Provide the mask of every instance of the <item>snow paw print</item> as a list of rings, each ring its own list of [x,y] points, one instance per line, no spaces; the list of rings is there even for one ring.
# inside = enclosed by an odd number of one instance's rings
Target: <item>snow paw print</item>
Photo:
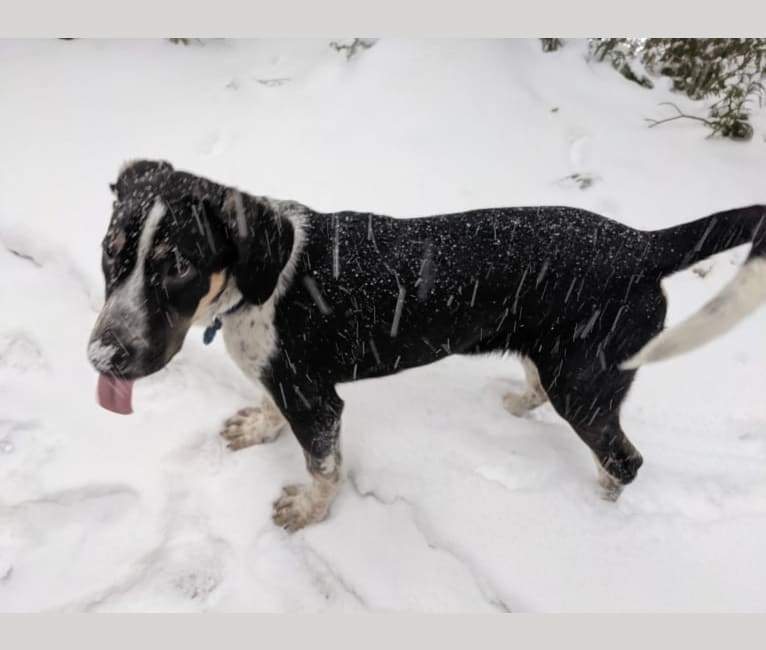
[[[221,540],[210,539],[201,543],[190,543],[176,542],[167,547],[157,563],[160,573],[165,575],[165,584],[177,594],[188,600],[204,603],[213,595],[224,580],[224,563],[230,552],[229,545]]]
[[[197,599],[206,600],[210,595],[217,588],[220,583],[220,575],[209,573],[199,573],[194,572],[182,575],[175,578],[172,583],[174,588],[180,592],[187,598],[193,600]]]
[[[16,436],[25,431],[33,431],[39,428],[39,423],[34,420],[19,421],[7,419],[0,419],[0,457],[4,454],[11,454],[17,449],[17,443]]]
[[[488,481],[496,483],[508,490],[513,491],[535,489],[545,483],[551,470],[522,457],[514,455],[500,462],[481,465],[474,470],[477,475]]]
[[[224,142],[220,131],[216,129],[208,133],[197,142],[195,147],[198,154],[204,157],[213,157],[220,154],[224,147]]]
[[[0,335],[0,370],[9,369],[16,372],[37,371],[46,369],[48,364],[40,345],[31,337],[23,333]]]
[[[578,129],[574,129],[567,139],[567,151],[570,164],[573,168],[581,168],[590,166],[593,156],[593,139],[590,134],[583,132]]]
[[[561,187],[566,189],[573,188],[578,188],[581,190],[587,190],[597,181],[601,179],[594,174],[583,172],[584,173],[577,172],[560,179],[556,182]]]
[[[596,173],[585,170],[592,166],[593,156],[593,139],[589,134],[574,130],[567,140],[566,150],[570,167],[579,171],[574,172],[558,180],[556,184],[565,189],[574,188],[585,190],[589,189],[593,184],[601,179]]]
[[[3,485],[3,491],[0,497],[11,498],[11,494],[25,494],[36,491],[39,487],[40,469],[55,457],[56,450],[61,443],[59,436],[37,420],[18,418],[0,418],[0,481]]]

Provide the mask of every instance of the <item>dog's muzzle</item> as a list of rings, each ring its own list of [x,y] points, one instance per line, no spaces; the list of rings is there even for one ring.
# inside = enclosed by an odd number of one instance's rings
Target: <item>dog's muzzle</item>
[[[99,373],[97,393],[99,403],[102,407],[115,413],[124,414],[132,413],[132,394],[133,380],[125,379],[124,373],[128,366],[135,357],[135,349],[129,341],[123,339],[111,329],[106,329],[101,332],[95,331],[88,346],[88,356],[91,363]]]

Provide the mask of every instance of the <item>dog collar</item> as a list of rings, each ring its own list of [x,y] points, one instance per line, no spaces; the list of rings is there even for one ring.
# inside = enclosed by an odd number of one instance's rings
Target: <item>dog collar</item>
[[[205,329],[203,336],[203,341],[205,345],[209,345],[213,340],[218,330],[222,327],[222,323],[219,317],[217,315],[214,319],[212,324]],[[222,316],[226,316],[231,315],[243,307],[246,302],[244,296],[240,301],[230,308],[223,312]]]

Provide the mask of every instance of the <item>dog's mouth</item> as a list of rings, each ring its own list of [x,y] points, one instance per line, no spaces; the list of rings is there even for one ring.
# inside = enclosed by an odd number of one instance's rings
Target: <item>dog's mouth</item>
[[[112,412],[125,415],[133,412],[132,405],[132,393],[134,380],[125,379],[121,379],[111,375],[100,373],[97,388],[97,396],[100,406]]]
[[[115,363],[100,363],[98,358],[91,357],[91,362],[99,373],[97,385],[97,401],[102,408],[118,414],[126,415],[133,413],[132,400],[133,386],[136,380],[145,378],[162,370],[181,348],[183,338],[174,342],[172,347],[160,354],[145,355],[133,352],[134,357],[128,360],[122,359]]]

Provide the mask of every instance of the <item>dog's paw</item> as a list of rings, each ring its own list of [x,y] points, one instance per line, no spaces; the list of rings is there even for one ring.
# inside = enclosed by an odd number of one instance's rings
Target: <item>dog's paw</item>
[[[599,476],[600,496],[604,501],[616,502],[620,496],[624,488],[624,486],[604,472],[604,477]]]
[[[274,502],[272,519],[276,525],[284,528],[290,532],[295,532],[311,524],[316,523],[325,518],[329,510],[330,500],[322,496],[313,485],[303,485],[297,484],[284,487],[280,498]]]
[[[600,491],[600,495],[603,500],[614,502],[617,501],[623,490],[625,485],[606,471],[596,459],[596,464],[598,475],[598,482],[601,489]]]
[[[278,437],[285,423],[283,419],[277,414],[261,407],[242,409],[233,416],[226,420],[221,434],[228,442],[228,448],[235,450],[258,444],[270,442]]]
[[[515,416],[520,417],[539,406],[545,402],[545,397],[533,392],[526,392],[522,394],[512,393],[507,393],[503,398],[503,405],[506,411]]]

